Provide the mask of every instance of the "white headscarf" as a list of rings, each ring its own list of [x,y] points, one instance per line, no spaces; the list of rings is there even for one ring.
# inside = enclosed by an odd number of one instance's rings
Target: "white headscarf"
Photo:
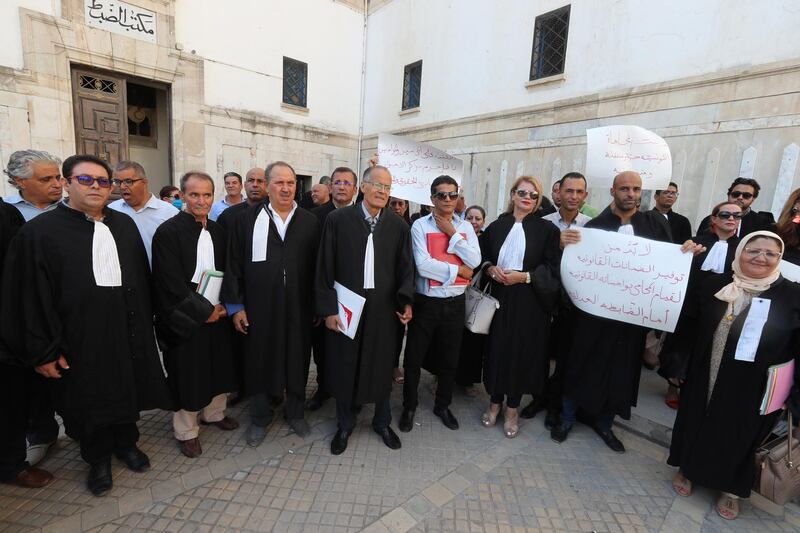
[[[743,291],[754,293],[759,293],[766,290],[777,280],[780,275],[780,261],[777,261],[773,269],[768,275],[763,278],[752,278],[744,275],[741,270],[740,261],[741,255],[744,249],[750,241],[760,237],[766,237],[779,241],[782,255],[784,251],[784,244],[781,238],[777,234],[767,231],[758,231],[749,234],[742,238],[736,249],[735,256],[732,266],[733,272],[733,281],[716,293],[715,297],[726,302],[731,303],[737,300],[741,295]]]

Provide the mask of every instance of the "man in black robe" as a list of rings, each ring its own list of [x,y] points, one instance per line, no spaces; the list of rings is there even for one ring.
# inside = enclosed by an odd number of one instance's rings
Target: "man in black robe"
[[[558,443],[564,442],[575,421],[578,407],[594,418],[593,428],[611,449],[620,453],[625,451],[624,446],[611,430],[615,414],[629,420],[631,407],[636,405],[641,367],[641,360],[647,329],[636,325],[595,316],[576,309],[573,325],[572,344],[566,353],[561,422],[551,430],[551,439]],[[657,211],[640,212],[637,208],[641,198],[641,178],[637,172],[623,172],[615,176],[611,190],[613,201],[600,215],[585,224],[585,228],[595,228],[667,242],[673,242],[666,218]],[[701,252],[705,249],[688,240],[682,247],[683,251]]]
[[[237,331],[245,335],[245,387],[250,397],[250,424],[246,436],[248,445],[256,446],[266,437],[266,429],[273,417],[272,397],[286,395],[284,415],[291,428],[302,438],[310,432],[304,417],[305,388],[310,360],[313,307],[313,282],[320,231],[317,219],[294,202],[297,184],[295,171],[287,162],[275,161],[266,168],[269,202],[250,207],[236,219],[230,238],[222,295]]]
[[[335,456],[344,452],[355,423],[354,406],[375,402],[375,414],[371,425],[389,448],[396,449],[401,447],[400,439],[390,427],[391,413],[389,405],[397,337],[397,321],[404,325],[411,321],[414,286],[414,269],[408,224],[385,207],[390,195],[391,175],[384,166],[372,166],[366,172],[361,187],[364,197],[363,202],[334,211],[327,218],[320,245],[315,288],[317,315],[325,318],[326,334],[325,387],[336,400],[338,430],[331,443],[331,451]],[[339,304],[334,286],[335,282],[366,299],[354,339],[343,334],[344,328],[339,317]]]
[[[53,475],[42,469],[33,467],[26,462],[26,433],[28,409],[23,406],[27,404],[27,397],[32,392],[27,385],[26,375],[32,370],[12,364],[13,359],[0,338],[0,401],[6,408],[0,410],[0,427],[3,431],[0,435],[0,481],[28,488],[40,488],[50,483],[53,479]],[[0,273],[2,273],[6,253],[13,237],[25,221],[21,214],[17,209],[0,199]],[[22,400],[23,407],[19,405]]]
[[[203,453],[199,438],[198,413],[203,424],[213,425],[225,432],[239,427],[237,421],[225,415],[227,393],[236,388],[234,365],[232,358],[232,327],[225,308],[219,301],[219,294],[200,294],[197,290],[204,277],[225,270],[226,239],[224,230],[207,217],[214,198],[214,181],[207,173],[189,172],[182,177],[180,183],[186,209],[158,227],[153,239],[153,279],[157,303],[156,314],[157,333],[164,353],[164,362],[176,409],[173,419],[173,430],[181,452],[192,459]]]
[[[169,395],[155,344],[150,296],[150,274],[146,253],[137,228],[129,216],[104,208],[111,192],[111,170],[105,162],[93,156],[79,155],[64,160],[62,171],[69,195],[69,201],[27,223],[18,233],[9,250],[3,280],[1,334],[12,354],[23,364],[35,367],[37,372],[53,380],[57,399],[56,407],[80,440],[81,456],[90,466],[88,487],[95,496],[107,493],[112,488],[111,455],[115,455],[131,470],[139,472],[149,469],[149,458],[136,447],[139,434],[136,424],[141,410],[170,407]]]
[[[332,172],[329,185],[331,189],[330,201],[312,210],[312,212],[318,219],[322,228],[328,215],[336,209],[351,206],[357,190],[358,181],[355,172],[347,167],[338,167]],[[319,410],[330,396],[327,392],[324,384],[325,372],[325,324],[321,319],[313,327],[312,336],[313,355],[317,373],[316,375],[317,389],[308,402],[307,408],[311,411]]]
[[[667,220],[670,227],[672,238],[672,242],[676,244],[682,244],[692,238],[692,232],[691,223],[688,218],[674,211],[673,207],[677,200],[679,192],[677,184],[671,181],[665,190],[656,190],[654,193],[655,207],[652,209],[662,214]]]
[[[739,205],[742,210],[742,217],[737,237],[741,238],[753,232],[763,230],[771,231],[774,227],[775,222],[773,213],[767,211],[757,212],[752,210],[751,206],[759,195],[761,186],[755,179],[739,177],[734,180],[727,191],[727,201]],[[711,216],[709,215],[702,220],[698,229],[698,235],[711,232]]]

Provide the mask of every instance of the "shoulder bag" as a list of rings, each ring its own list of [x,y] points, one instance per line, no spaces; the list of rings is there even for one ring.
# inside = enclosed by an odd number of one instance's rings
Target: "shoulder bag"
[[[755,454],[756,468],[755,491],[777,504],[782,505],[800,496],[800,441],[793,437],[793,424],[791,412],[787,408],[788,428],[788,435],[774,439],[761,445]]]
[[[484,270],[488,262],[482,265],[477,275],[473,277],[472,281],[465,291],[465,327],[470,331],[477,334],[488,334],[494,314],[500,306],[499,301],[495,298],[491,296],[491,283],[490,281],[482,291],[479,287]]]

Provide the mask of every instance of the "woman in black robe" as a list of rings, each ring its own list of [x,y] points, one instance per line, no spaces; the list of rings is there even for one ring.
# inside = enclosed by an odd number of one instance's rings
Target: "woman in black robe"
[[[685,352],[690,362],[673,431],[668,463],[680,469],[673,482],[674,489],[680,496],[689,496],[694,484],[721,491],[716,510],[723,518],[734,519],[739,515],[738,497],[749,497],[755,473],[754,453],[780,415],[780,410],[763,416],[759,412],[769,367],[798,357],[800,353],[800,285],[781,278],[779,267],[783,244],[776,234],[762,231],[749,234],[737,246],[733,269],[733,281],[726,284],[723,278],[709,278],[699,290],[699,296],[685,313],[695,327],[681,329],[671,349]],[[755,331],[756,344],[749,349],[741,337],[742,331],[751,314],[755,317],[755,309],[767,314],[761,333]]]
[[[400,358],[403,348],[403,340],[406,334],[407,329],[405,325],[398,324],[398,329],[396,345],[396,353],[393,374],[393,379],[395,383],[402,385],[405,381],[402,367],[400,365]],[[405,221],[410,227],[412,223],[410,218],[408,201],[400,198],[390,197],[389,202],[389,206],[393,212]]]
[[[483,381],[487,391],[491,396],[490,405],[482,417],[482,424],[487,427],[493,426],[505,400],[504,434],[511,439],[518,434],[518,409],[522,395],[526,393],[541,394],[548,371],[548,340],[552,315],[559,293],[559,229],[551,223],[533,215],[539,205],[542,194],[541,184],[533,177],[524,176],[517,179],[511,188],[509,206],[506,212],[486,229],[480,240],[483,261],[490,264],[484,269],[491,278],[491,294],[500,301],[500,308],[495,312],[487,342]]]
[[[457,384],[468,389],[469,394],[474,394],[473,384],[481,382],[483,361],[483,354],[486,335],[474,333],[465,328],[463,332],[460,357],[455,379]],[[471,223],[480,242],[486,217],[484,208],[477,205],[473,205],[466,210],[465,215],[466,220]]]
[[[784,242],[786,248],[782,259],[796,265],[800,265],[800,189],[796,189],[792,193],[782,209],[777,225],[776,233],[781,237]]]
[[[196,413],[204,410],[214,398],[237,389],[232,349],[232,325],[229,317],[222,316],[212,323],[206,323],[215,314],[215,305],[198,293],[195,274],[198,262],[198,242],[204,229],[210,235],[213,246],[213,270],[225,271],[226,239],[225,230],[213,221],[198,222],[193,214],[183,211],[158,227],[153,239],[153,276],[157,305],[156,320],[158,339],[164,351],[164,362],[172,395],[179,413],[175,421],[175,436],[181,443],[181,451],[191,458],[202,453],[198,442],[195,448],[187,448],[185,442],[197,439]],[[225,399],[216,400],[214,419],[209,418],[207,409],[204,413],[204,422],[215,423],[218,427],[234,429],[239,426],[229,417],[227,426],[223,423]],[[181,411],[194,413],[190,431],[182,431]],[[192,209],[192,200],[187,196],[187,209]]]

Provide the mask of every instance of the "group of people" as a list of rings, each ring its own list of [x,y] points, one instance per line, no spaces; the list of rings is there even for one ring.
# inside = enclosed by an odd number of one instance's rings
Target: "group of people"
[[[586,178],[570,171],[554,186],[548,203],[538,178],[523,175],[512,183],[505,212],[489,225],[481,206],[467,207],[456,180],[443,174],[430,183],[430,210],[410,217],[408,201],[391,196],[392,175],[376,161],[360,177],[348,167],[336,168],[304,198],[298,194],[295,170],[283,161],[225,176],[225,197],[215,203],[214,179],[203,171],[186,172],[177,188],[164,187],[156,198],[149,190],[145,168],[128,160],[113,167],[91,155],[73,155],[62,162],[46,152],[26,150],[12,154],[6,172],[19,193],[0,204],[0,262],[3,266],[0,308],[0,374],[7,405],[24,405],[0,411],[0,479],[36,488],[51,482],[52,474],[34,466],[57,436],[56,411],[90,467],[87,485],[98,496],[112,489],[111,455],[136,472],[149,468],[149,458],[137,447],[139,411],[158,408],[173,411],[173,432],[181,452],[189,458],[201,455],[200,425],[228,432],[240,424],[225,413],[232,395],[249,398],[246,440],[253,447],[262,442],[279,405],[291,430],[304,437],[310,430],[304,415],[334,397],[338,428],[329,445],[334,456],[345,452],[362,405],[375,404],[372,428],[389,449],[402,447],[391,425],[390,393],[394,382],[402,383],[403,405],[397,426],[401,432],[413,431],[423,367],[437,377],[433,412],[447,429],[457,430],[460,423],[450,408],[455,388],[482,381],[490,400],[479,421],[489,429],[500,421],[508,439],[520,434],[521,421],[544,409],[553,442],[563,443],[578,420],[591,426],[612,451],[626,451],[612,429],[615,416],[629,418],[636,401],[647,329],[591,315],[573,307],[559,281],[563,248],[581,242],[581,226],[674,243],[694,256],[686,302],[675,334],[663,335],[660,373],[681,391],[669,463],[680,468],[673,485],[678,495],[689,496],[694,483],[723,491],[717,508],[725,519],[738,515],[738,496],[748,496],[754,473],[753,456],[761,439],[773,428],[777,415],[757,415],[767,368],[800,354],[800,286],[780,276],[780,259],[797,263],[800,253],[800,190],[794,192],[777,221],[750,208],[760,189],[756,180],[739,178],[693,237],[689,220],[671,210],[679,195],[676,183],[655,193],[656,208],[641,212],[642,180],[636,172],[622,172],[613,179],[610,204],[599,213],[588,206]],[[500,301],[487,336],[464,329],[465,290],[471,283]],[[356,327],[351,327],[352,312],[341,313],[343,291],[364,299]],[[317,367],[317,390],[306,403],[305,390],[312,353]],[[520,408],[525,394],[533,395],[530,405]],[[754,342],[751,321],[761,324]],[[109,201],[115,187],[122,198]]]

